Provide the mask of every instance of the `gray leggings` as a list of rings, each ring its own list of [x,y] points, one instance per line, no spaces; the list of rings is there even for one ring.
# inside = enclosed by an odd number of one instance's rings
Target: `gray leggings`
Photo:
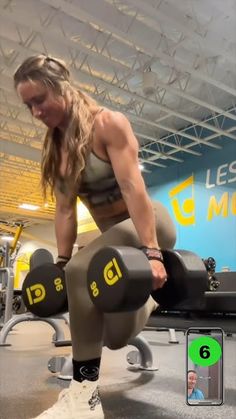
[[[87,271],[90,260],[98,249],[106,245],[112,245],[116,246],[123,245],[133,246],[138,248],[141,244],[134,226],[130,218],[113,226],[103,233],[84,248],[74,255],[66,267],[66,276],[70,318],[73,358],[78,361],[100,358],[103,345],[107,346],[111,349],[118,349],[126,345],[129,339],[135,336],[142,331],[152,311],[156,309],[157,305],[151,296],[143,306],[136,311],[116,313],[111,313],[103,314],[97,310],[91,301],[87,288]],[[161,248],[172,248],[176,240],[176,234],[174,225],[166,208],[159,202],[153,203],[156,219],[156,227],[158,241]]]

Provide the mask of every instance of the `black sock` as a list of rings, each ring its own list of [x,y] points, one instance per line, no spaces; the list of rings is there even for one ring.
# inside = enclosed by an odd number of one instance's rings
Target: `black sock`
[[[73,364],[73,379],[77,381],[81,382],[85,380],[91,381],[95,381],[98,379],[99,375],[99,370],[100,366],[101,358],[96,358],[96,359],[81,361],[72,360]]]

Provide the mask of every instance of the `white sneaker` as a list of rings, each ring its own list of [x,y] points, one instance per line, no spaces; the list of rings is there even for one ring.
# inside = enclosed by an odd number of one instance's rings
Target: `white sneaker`
[[[45,411],[34,419],[104,419],[104,415],[97,387],[97,381],[88,381],[86,380],[81,383],[74,380],[72,380],[69,388],[61,391],[59,395],[58,400],[52,407]]]

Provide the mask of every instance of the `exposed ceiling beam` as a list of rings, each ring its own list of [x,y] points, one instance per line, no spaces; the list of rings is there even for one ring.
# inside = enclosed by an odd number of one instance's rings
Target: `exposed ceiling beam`
[[[110,6],[109,4],[96,8],[96,17],[89,12],[88,8],[92,6],[89,2],[83,3],[83,5],[77,6],[62,0],[41,0],[41,2],[53,7],[57,8],[70,16],[88,23],[93,23],[97,26],[100,25],[105,30],[127,43],[127,42],[131,43],[135,50],[139,50],[153,58],[156,57],[161,58],[173,68],[179,67],[184,73],[189,72],[194,77],[210,84],[218,88],[227,92],[232,95],[236,96],[236,89],[232,88],[224,83],[209,76],[198,70],[194,70],[191,65],[187,61],[180,57],[173,57],[161,51],[151,47],[150,44],[144,44],[132,33],[128,34],[118,29],[118,22],[114,17],[112,26],[104,17],[108,15],[108,10]],[[109,10],[109,22],[112,22],[112,12],[114,15],[114,10]]]
[[[128,91],[125,91],[119,87],[112,86],[118,93],[124,92],[131,97],[136,98],[146,103],[151,103],[161,109],[168,113],[168,110],[172,112],[174,116],[187,120],[191,123],[196,125],[200,125],[215,132],[219,135],[225,135],[225,131],[217,128],[203,121],[202,122],[194,118],[191,118],[180,113],[175,111],[169,110],[166,106],[162,106],[152,100],[148,100],[137,94],[134,94]],[[160,128],[168,132],[172,132],[192,140],[196,140],[196,138],[190,134],[186,133],[182,130],[182,135],[180,132],[169,127],[164,126],[163,124],[159,124],[155,122],[155,126]],[[111,86],[109,83],[100,78],[96,77],[100,81],[108,88],[112,87]],[[89,78],[90,82],[93,82],[93,78],[89,75],[82,72],[85,76]],[[229,138],[236,139],[235,135],[229,133]],[[208,145],[211,147],[218,148],[219,146],[209,143]],[[152,121],[145,119],[145,123],[149,123],[152,124]],[[18,121],[22,127],[25,123],[23,121]],[[127,112],[125,114],[130,114],[134,119],[134,115]],[[78,73],[78,77],[81,75],[81,69]],[[143,118],[137,117],[137,119],[141,120]],[[203,141],[207,142],[207,138]],[[11,120],[9,117],[9,123]],[[27,122],[26,124],[30,126]]]
[[[41,151],[35,148],[22,144],[10,141],[5,140],[0,137],[0,152],[10,155],[20,157],[27,160],[31,160],[36,162],[40,162],[41,158]]]
[[[68,39],[64,36],[56,35],[50,29],[50,27],[47,27],[47,37],[48,37],[55,42],[60,42],[61,45],[65,45],[68,49],[73,45],[73,49],[77,50],[79,52],[83,51],[87,55],[95,58],[101,62],[105,65],[112,66],[118,70],[120,70],[128,72],[132,71],[133,76],[134,74],[140,75],[140,70],[133,70],[122,62],[115,60],[111,57],[108,57],[102,54],[97,52],[90,48],[85,46],[80,43],[73,43],[72,40]],[[158,80],[158,86],[163,88],[177,96],[184,98],[190,101],[208,109],[213,112],[222,113],[224,112],[226,116],[236,120],[236,116],[233,115],[216,106],[196,98],[180,89],[177,89],[169,85]],[[34,30],[44,35],[44,32],[41,25],[34,25]],[[24,50],[24,47],[17,44],[17,50],[20,51]],[[27,25],[22,17],[19,21],[21,25]],[[10,23],[12,21],[7,13],[5,15],[5,20],[8,19]],[[1,59],[4,63],[3,57]],[[12,22],[15,23],[16,19]],[[29,47],[26,49],[29,51]]]
[[[152,165],[163,168],[166,168],[166,165],[159,163],[153,162],[147,159],[140,157],[141,162],[142,162]]]
[[[234,55],[226,52],[225,48],[225,44],[223,40],[218,39],[213,41],[208,39],[208,37],[200,35],[194,28],[194,23],[193,19],[188,18],[178,11],[178,2],[174,0],[171,8],[166,2],[160,2],[158,8],[151,5],[146,1],[145,3],[141,0],[127,0],[128,3],[133,5],[137,10],[137,8],[147,15],[152,19],[161,24],[163,22],[168,24],[171,29],[173,26],[176,30],[180,31],[183,35],[196,41],[200,46],[201,50],[207,50],[207,53],[213,55],[220,55],[230,62],[236,65],[236,59]],[[164,36],[168,37],[168,32],[164,32]],[[156,29],[158,32],[159,25],[156,25]]]
[[[193,124],[197,124],[202,126],[214,132],[216,132],[220,135],[224,135],[224,131],[214,126],[201,121],[191,117],[183,113],[174,111],[174,110],[162,105],[155,101],[144,97],[135,93],[134,93],[127,89],[123,89],[118,87],[114,84],[108,82],[102,78],[88,73],[82,69],[74,71],[78,74],[78,80],[81,73],[93,83],[97,80],[100,85],[102,83],[106,88],[110,89],[111,87],[119,94],[125,94],[131,98],[135,98],[136,100],[140,100],[141,102],[155,106],[160,110],[165,112],[170,115],[176,116],[176,117],[189,122]],[[229,137],[236,140],[236,136],[230,134]],[[43,35],[43,31],[41,30],[41,31]]]
[[[147,151],[148,147],[149,147],[154,144],[159,144],[157,143],[164,145],[164,146],[173,147],[174,150],[169,151],[166,155],[174,153],[178,151],[182,151],[193,155],[200,156],[201,156],[201,153],[194,150],[189,149],[187,146],[183,146],[185,147],[175,144],[171,144],[161,139],[157,141],[152,141],[146,145],[141,148],[141,150]],[[139,134],[140,137],[152,139],[152,137],[150,137],[147,135],[143,134]],[[151,156],[150,160],[154,159]],[[155,158],[156,161],[157,157],[157,155]],[[196,145],[196,143],[193,144]]]

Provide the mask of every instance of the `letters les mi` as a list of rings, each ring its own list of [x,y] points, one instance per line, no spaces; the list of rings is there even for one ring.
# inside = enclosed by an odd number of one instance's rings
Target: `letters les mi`
[[[210,189],[216,186],[219,186],[236,181],[236,159],[235,161],[221,165],[217,168],[215,179],[210,169],[207,170],[206,179],[206,188]]]

